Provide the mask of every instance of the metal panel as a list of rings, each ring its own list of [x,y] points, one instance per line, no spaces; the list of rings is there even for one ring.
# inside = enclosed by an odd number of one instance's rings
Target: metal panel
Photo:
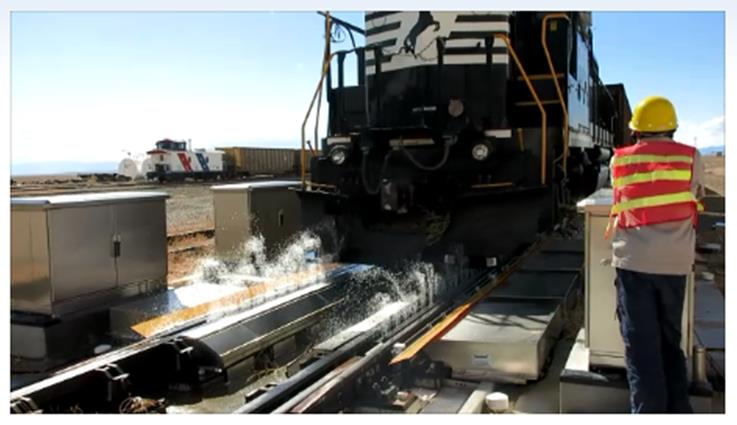
[[[251,236],[258,234],[264,235],[267,250],[272,251],[299,230],[301,226],[300,204],[296,193],[289,189],[297,186],[299,182],[281,181],[270,181],[253,183],[213,186],[214,198],[215,234],[216,253],[221,256],[237,255],[238,251]]]
[[[213,201],[214,205],[215,239],[216,253],[221,256],[225,256],[236,255],[238,250],[242,249],[244,243],[251,235],[251,225],[250,214],[248,210],[248,197],[245,191],[240,192],[234,191],[214,191]]]
[[[45,211],[20,211],[13,209],[11,213],[11,309],[47,314],[51,314],[52,296],[49,272],[48,239]]]
[[[43,327],[11,323],[11,356],[15,356],[32,359],[42,359],[46,357],[48,352],[47,346],[46,329]]]
[[[282,188],[275,190],[258,190],[250,193],[251,198],[249,203],[253,222],[254,230],[264,236],[267,250],[272,252],[291,237],[299,230],[301,222],[300,217],[300,206],[297,193],[287,188]]]
[[[492,378],[517,382],[538,378],[547,354],[560,327],[559,300],[545,300],[527,301],[507,300],[505,301],[486,301],[479,304],[457,325],[438,341],[429,345],[424,351],[434,360],[442,360],[453,368],[454,375],[478,378]]]
[[[109,205],[90,206],[66,208],[48,211],[50,257],[51,261],[51,278],[54,303],[83,295],[116,287],[116,266],[113,254],[113,207]]]
[[[536,253],[523,264],[521,268],[526,271],[547,271],[551,272],[566,271],[579,271],[583,266],[583,255],[578,253],[558,252],[551,251],[549,252],[540,252]]]
[[[119,204],[114,207],[115,217],[115,229],[120,241],[120,252],[116,260],[117,265],[118,287],[140,282],[154,282],[165,285],[167,273],[167,247],[165,201],[161,199],[141,202]]]
[[[60,208],[74,206],[89,206],[99,204],[109,204],[125,202],[135,202],[143,200],[160,199],[165,199],[169,196],[163,192],[123,191],[105,192],[44,196],[11,198],[11,204],[13,209],[39,209]]]
[[[609,264],[612,257],[611,241],[604,239],[604,233],[609,219],[608,214],[611,205],[612,189],[601,189],[579,204],[579,209],[585,211],[586,255],[586,343],[591,352],[591,364],[606,366],[624,367],[624,347],[619,328],[619,323],[616,317],[616,304],[615,269]],[[681,346],[688,358],[691,354],[693,335],[693,297],[694,291],[693,274],[687,280],[686,296],[684,302],[682,325],[683,336]]]
[[[557,272],[553,273],[520,271],[511,276],[497,288],[492,291],[489,298],[515,298],[538,299],[553,299],[562,300],[568,296],[569,292],[578,279],[579,273],[573,272]]]

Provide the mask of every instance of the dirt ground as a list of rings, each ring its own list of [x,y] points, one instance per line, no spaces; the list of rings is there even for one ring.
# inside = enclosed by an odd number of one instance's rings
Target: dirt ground
[[[705,176],[705,182],[707,187],[720,194],[725,196],[725,157],[723,156],[708,155],[702,157],[704,162]]]
[[[172,235],[197,230],[210,229],[214,227],[213,199],[212,192],[209,185],[184,185],[169,187],[164,186],[156,190],[162,190],[168,193],[170,197],[166,202],[167,216],[167,234]]]
[[[725,227],[714,226],[718,223],[725,223],[726,214],[724,199],[726,194],[725,189],[725,156],[708,155],[703,157],[705,172],[705,183],[707,187],[707,192],[711,192],[704,201],[705,205],[705,212],[700,215],[699,229],[697,237],[697,245],[709,243],[719,244],[720,250],[716,252],[697,251],[696,274],[707,271],[714,274],[714,282],[724,295],[726,287],[725,268]]]

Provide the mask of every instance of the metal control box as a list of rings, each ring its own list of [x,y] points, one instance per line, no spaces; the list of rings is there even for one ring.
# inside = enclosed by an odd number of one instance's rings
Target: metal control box
[[[579,212],[585,213],[585,298],[585,315],[586,345],[590,353],[590,365],[598,366],[624,367],[624,345],[619,328],[619,323],[615,313],[616,306],[615,269],[611,265],[612,252],[611,239],[606,240],[604,236],[612,203],[612,189],[602,189],[578,203]],[[686,295],[684,302],[682,325],[682,348],[686,357],[690,357],[693,344],[693,322],[694,288],[693,274],[689,274],[687,281]]]
[[[259,234],[264,237],[266,249],[270,252],[287,240],[301,228],[300,207],[298,196],[292,189],[298,187],[299,181],[263,181],[213,186],[215,227],[215,237],[216,253],[222,257],[231,257],[237,255],[242,250],[244,245],[251,237]]]
[[[11,198],[11,310],[22,313],[34,313],[56,317],[92,308],[96,308],[126,297],[157,291],[166,287],[167,267],[167,251],[165,201],[168,194],[155,192],[113,192],[103,193]]]
[[[425,347],[425,352],[432,360],[444,362],[453,369],[453,376],[462,378],[503,381],[518,383],[538,379],[548,354],[562,326],[562,315],[559,299],[495,299],[489,298],[473,307],[468,315],[439,340]]]

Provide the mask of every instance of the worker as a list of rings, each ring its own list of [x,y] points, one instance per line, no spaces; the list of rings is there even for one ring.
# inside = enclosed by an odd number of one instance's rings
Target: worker
[[[652,96],[644,99],[636,106],[629,124],[635,144],[615,150],[611,163],[614,201],[610,223],[614,232],[612,265],[616,268],[617,315],[625,348],[627,377],[630,389],[631,413],[692,413],[688,395],[687,364],[680,345],[682,335],[681,320],[688,275],[692,272],[695,256],[695,229],[701,204],[698,199],[703,196],[703,171],[700,155],[694,147],[673,141],[673,136],[678,126],[676,112],[671,102],[664,97]]]

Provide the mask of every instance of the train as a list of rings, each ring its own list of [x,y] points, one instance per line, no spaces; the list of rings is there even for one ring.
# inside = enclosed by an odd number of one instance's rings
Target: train
[[[156,142],[155,148],[146,153],[147,157],[139,167],[130,157],[120,162],[119,173],[129,176],[143,176],[149,180],[155,180],[160,182],[171,181],[181,181],[186,179],[209,180],[237,179],[257,175],[296,175],[299,171],[299,159],[301,151],[297,149],[245,147],[219,147],[213,150],[199,149],[191,149],[188,142],[165,139]]]
[[[321,153],[310,159],[311,175],[302,175],[301,199],[305,223],[317,228],[327,214],[341,240],[332,244],[343,261],[388,265],[417,260],[447,263],[463,258],[473,264],[492,265],[509,258],[560,220],[575,200],[595,191],[608,180],[608,163],[614,148],[629,143],[627,120],[631,111],[623,84],[603,84],[593,49],[592,13],[588,12],[504,12],[366,11],[363,29],[325,14],[329,32],[336,27],[365,35],[365,45],[333,52],[329,42],[325,46],[323,83],[329,109],[327,135],[321,141]],[[346,57],[355,56],[356,84],[346,84]]]
[[[187,142],[164,139],[156,142],[155,149],[146,152],[152,169],[146,172],[146,178],[150,180],[167,181],[180,181],[189,178],[197,180],[216,180],[224,175],[223,158],[223,152],[215,150],[209,151],[202,149],[191,150]]]

